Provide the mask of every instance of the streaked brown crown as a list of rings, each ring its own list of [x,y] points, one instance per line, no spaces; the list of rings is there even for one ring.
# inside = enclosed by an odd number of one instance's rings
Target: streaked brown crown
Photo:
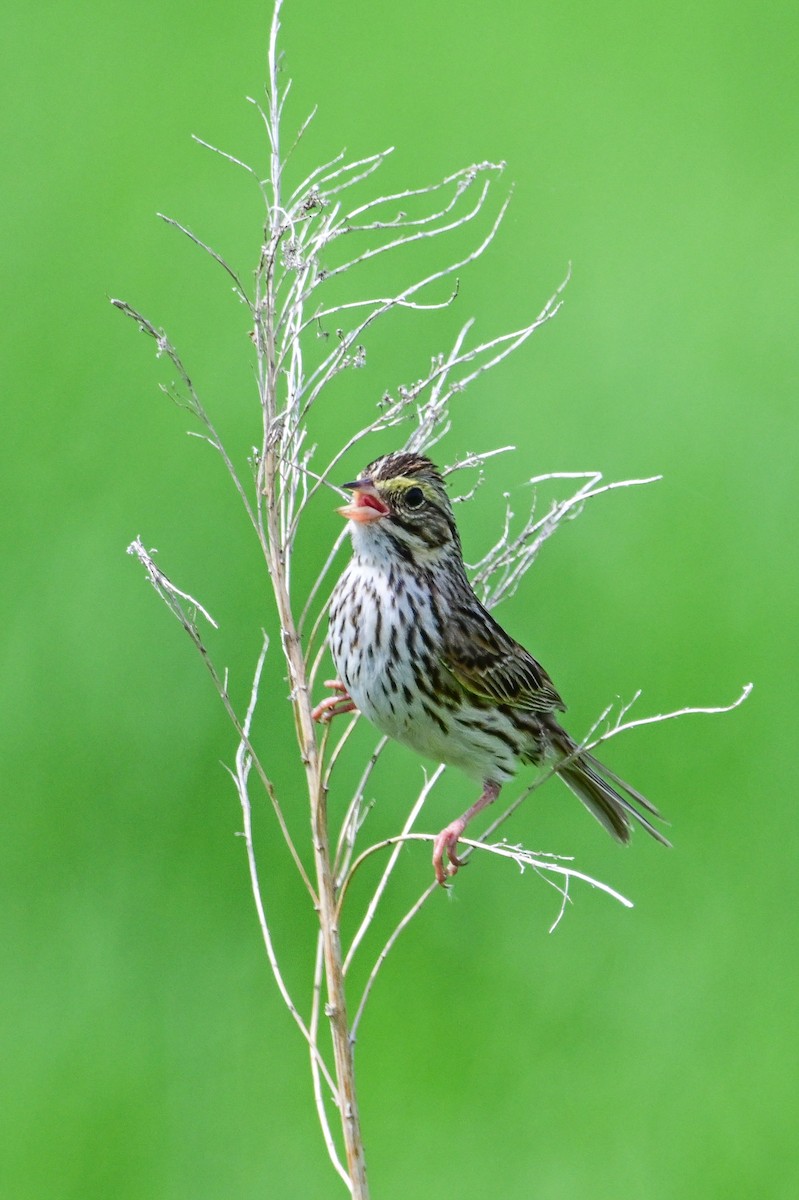
[[[446,497],[444,480],[435,464],[425,456],[408,452],[393,452],[375,459],[366,469],[365,474],[375,482],[382,482],[404,477],[420,481],[424,480],[436,487]]]

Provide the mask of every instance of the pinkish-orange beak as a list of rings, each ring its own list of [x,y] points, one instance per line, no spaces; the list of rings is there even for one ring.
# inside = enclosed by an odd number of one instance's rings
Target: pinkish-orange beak
[[[353,488],[353,500],[351,504],[340,507],[336,510],[342,517],[361,523],[369,523],[377,521],[386,516],[390,510],[380,497],[373,483],[368,479],[362,479],[344,486]]]

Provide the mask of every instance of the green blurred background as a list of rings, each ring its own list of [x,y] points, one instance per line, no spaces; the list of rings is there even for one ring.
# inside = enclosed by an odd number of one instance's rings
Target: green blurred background
[[[503,619],[552,671],[578,735],[609,701],[644,687],[641,712],[730,701],[753,679],[752,699],[729,717],[697,717],[626,736],[605,756],[656,801],[672,821],[673,852],[640,837],[624,852],[555,783],[534,797],[507,831],[529,845],[565,853],[636,900],[631,913],[587,889],[550,937],[557,896],[534,878],[483,860],[430,905],[390,958],[362,1027],[357,1057],[370,1176],[380,1200],[450,1193],[472,1200],[497,1187],[509,1199],[787,1197],[798,1195],[795,1000],[796,423],[798,268],[796,10],[791,4],[388,4],[312,5],[288,0],[282,25],[294,125],[318,102],[319,114],[292,166],[295,180],[345,146],[355,156],[396,145],[380,186],[416,186],[476,160],[504,158],[514,201],[492,251],[463,281],[456,312],[423,322],[392,319],[365,366],[334,388],[313,432],[326,453],[367,416],[383,390],[414,379],[469,314],[488,337],[529,319],[574,264],[563,312],[511,360],[462,396],[441,458],[512,441],[519,452],[496,462],[473,504],[460,509],[468,557],[478,558],[495,532],[503,492],[541,471],[599,468],[612,478],[663,473],[662,484],[602,498],[549,544]],[[2,1194],[9,1197],[194,1199],[340,1196],[317,1130],[304,1051],[270,978],[253,915],[235,795],[222,767],[234,744],[198,658],[124,551],[135,534],[160,549],[163,569],[205,602],[222,626],[209,642],[240,700],[270,608],[257,556],[220,465],[155,385],[170,374],[106,297],[120,294],[169,330],[239,463],[258,432],[246,319],[218,269],[153,214],[177,216],[249,274],[259,247],[258,195],[245,175],[190,142],[193,132],[258,165],[267,162],[262,132],[245,95],[262,96],[268,5],[136,4],[19,6],[5,17],[2,118],[4,526],[2,770]],[[313,919],[283,863],[268,815],[259,809],[260,855],[291,987],[308,995]],[[274,770],[300,836],[307,820],[287,755],[285,688],[276,652],[270,663],[261,739],[277,731]],[[376,782],[375,835],[397,828],[421,765],[396,748]],[[327,499],[315,511],[300,584],[339,528]],[[407,852],[386,920],[428,875],[427,851]],[[428,825],[438,828],[469,801],[469,784],[451,777],[431,807]]]

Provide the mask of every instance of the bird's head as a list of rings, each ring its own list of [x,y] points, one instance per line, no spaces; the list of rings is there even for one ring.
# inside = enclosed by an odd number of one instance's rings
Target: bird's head
[[[413,453],[397,452],[379,457],[369,465],[358,479],[343,486],[353,490],[352,502],[337,511],[351,522],[351,531],[356,549],[392,550],[405,559],[430,566],[455,551],[460,555],[460,543],[451,505],[441,473],[427,457]]]

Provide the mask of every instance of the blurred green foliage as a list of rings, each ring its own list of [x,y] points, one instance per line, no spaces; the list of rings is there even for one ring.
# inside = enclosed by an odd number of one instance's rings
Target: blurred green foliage
[[[585,891],[550,938],[557,897],[536,880],[482,861],[426,909],[391,957],[360,1032],[359,1069],[370,1175],[381,1200],[454,1191],[464,1200],[485,1196],[665,1200],[797,1196],[795,1029],[796,419],[798,270],[796,7],[786,4],[434,4],[316,6],[288,0],[282,30],[295,127],[315,102],[320,112],[291,164],[296,179],[346,145],[354,156],[396,145],[380,181],[384,190],[429,182],[470,161],[504,158],[514,201],[491,253],[463,278],[456,310],[431,321],[391,318],[362,369],[336,383],[313,431],[326,452],[369,415],[382,392],[415,379],[471,313],[483,337],[516,327],[536,311],[574,263],[564,311],[517,355],[462,396],[442,456],[514,442],[461,517],[468,558],[476,559],[494,533],[504,490],[523,503],[522,480],[538,471],[601,468],[608,478],[663,473],[662,484],[602,498],[550,543],[502,619],[545,663],[570,705],[570,729],[580,734],[607,702],[643,686],[645,711],[730,701],[751,678],[756,692],[740,711],[629,734],[607,757],[660,805],[672,822],[672,853],[640,839],[623,853],[553,784],[517,815],[508,836],[567,854],[635,899],[632,913]],[[153,215],[175,215],[248,274],[259,250],[259,197],[245,175],[189,142],[194,132],[242,158],[265,165],[264,134],[244,95],[262,96],[268,5],[86,4],[9,11],[2,79],[4,280],[2,372],[5,417],[2,748],[4,810],[0,903],[3,1118],[0,1176],[7,1197],[203,1199],[342,1195],[326,1161],[310,1096],[306,1055],[273,989],[252,913],[236,799],[222,767],[234,744],[200,662],[123,550],[136,533],[161,550],[163,568],[205,602],[222,626],[210,644],[240,697],[270,611],[263,573],[221,466],[155,386],[169,375],[106,297],[120,294],[167,328],[239,462],[258,435],[247,318],[214,265]],[[264,815],[259,828],[265,890],[275,909],[291,986],[308,995],[312,925]],[[396,828],[422,768],[397,748],[376,784],[375,830]],[[319,505],[295,583],[300,593],[338,527],[327,502]],[[261,737],[285,726],[285,683],[274,651]],[[451,777],[429,814],[434,827],[465,807],[469,786]],[[427,854],[408,851],[403,887],[427,877]],[[292,788],[288,740],[278,735],[277,782]],[[292,814],[301,833],[306,819],[299,790]]]

